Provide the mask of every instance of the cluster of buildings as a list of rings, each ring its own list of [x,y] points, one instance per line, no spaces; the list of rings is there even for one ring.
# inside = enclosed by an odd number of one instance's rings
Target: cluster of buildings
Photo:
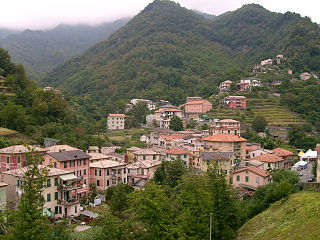
[[[14,94],[14,90],[9,86],[7,85],[7,81],[5,77],[1,76],[0,77],[0,94],[3,94],[9,96]]]
[[[46,91],[50,91],[56,94],[61,95],[62,95],[61,91],[57,89],[52,88],[54,87],[48,86],[46,87],[44,87],[43,90]]]

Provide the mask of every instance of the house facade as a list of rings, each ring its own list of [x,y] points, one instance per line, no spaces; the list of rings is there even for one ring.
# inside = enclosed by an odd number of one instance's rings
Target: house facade
[[[251,91],[253,87],[260,87],[261,85],[261,80],[257,78],[250,78],[248,79],[241,79],[239,85],[239,90],[242,91]]]
[[[146,160],[159,161],[161,157],[161,154],[157,152],[153,151],[149,149],[144,149],[137,151],[133,152],[133,162],[143,161]]]
[[[270,175],[267,171],[254,167],[249,167],[247,168],[241,169],[233,172],[233,179],[232,183],[234,187],[240,188],[240,187],[252,190],[256,190],[259,186],[263,186],[269,183],[270,183]]]
[[[216,135],[209,136],[203,139],[204,143],[204,147],[205,151],[212,152],[234,152],[236,156],[240,160],[244,160],[246,156],[246,142],[247,140],[241,137],[235,135],[227,134],[214,134]]]
[[[208,112],[212,109],[212,103],[205,99],[200,99],[202,100],[196,100],[190,101],[184,104],[185,109],[184,110],[185,114],[187,118],[198,118],[199,116]]]
[[[148,160],[144,160],[127,165],[128,184],[136,187],[143,188],[150,179],[152,179],[157,168],[161,165],[161,161]]]
[[[263,169],[267,170],[269,169],[273,170],[280,169],[290,169],[291,165],[291,161],[285,160],[282,158],[273,153],[267,153],[251,159],[252,160],[256,160],[264,163]]]
[[[190,152],[186,150],[180,148],[174,147],[165,151],[166,157],[166,161],[170,161],[179,159],[184,163],[186,167],[189,167]]]
[[[7,188],[8,184],[1,182],[0,183],[0,213],[4,211],[6,209],[7,193]]]
[[[125,117],[127,117],[123,114],[108,114],[107,121],[107,126],[108,130],[123,130],[125,127]]]
[[[100,191],[105,192],[109,187],[118,185],[118,184],[122,183],[126,184],[127,182],[127,174],[126,163],[120,163],[116,161],[110,160],[100,160],[102,161],[98,161],[91,163],[90,164],[90,183],[91,183],[95,184],[98,191]]]
[[[227,81],[224,81],[219,84],[219,88],[220,92],[222,92],[229,91],[230,89],[230,87],[232,83],[233,82],[229,80],[225,80]]]
[[[231,134],[235,135],[240,136],[240,131],[241,127],[240,122],[232,119],[222,119],[224,120],[215,121],[210,123],[210,135],[219,134]]]
[[[80,178],[80,182],[83,186],[83,188],[81,194],[84,195],[89,191],[89,160],[91,156],[87,154],[80,150],[75,150],[71,151],[64,151],[60,152],[48,153],[44,156],[45,161],[43,163],[45,166],[52,165],[56,168],[63,170],[72,172],[75,175]]]
[[[245,109],[247,107],[246,98],[245,96],[229,96],[224,98],[224,103],[227,108],[238,109]]]
[[[82,184],[80,183],[80,179],[71,172],[55,168],[49,168],[48,177],[47,181],[44,186],[42,194],[45,200],[43,213],[52,218],[57,218],[74,216],[75,217],[80,215],[80,198],[81,194],[78,193],[82,191]],[[8,171],[3,174],[5,182],[8,184],[7,189],[7,200],[8,206],[12,207],[16,207],[23,192],[21,187],[24,183],[24,179],[23,175],[26,170],[25,168]]]

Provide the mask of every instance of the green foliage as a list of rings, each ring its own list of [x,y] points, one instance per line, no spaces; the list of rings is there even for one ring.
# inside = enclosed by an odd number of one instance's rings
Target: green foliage
[[[186,127],[188,129],[195,129],[195,128],[197,124],[197,122],[195,120],[191,119],[187,122]]]
[[[134,105],[133,110],[134,121],[136,121],[139,125],[139,126],[146,123],[146,115],[147,115],[149,111],[146,102],[141,102],[141,101]]]
[[[202,125],[201,128],[203,130],[208,130],[209,129],[209,125],[206,123]]]
[[[317,143],[317,141],[315,137],[313,136],[307,136],[303,128],[299,127],[293,127],[289,132],[288,134],[289,144],[301,149],[314,149]]]
[[[168,186],[172,188],[178,185],[178,184],[182,177],[187,171],[187,169],[183,161],[182,161],[178,159],[177,160],[169,161],[164,161],[162,162],[160,167],[158,167],[155,173],[154,178],[154,182],[161,185]]]
[[[183,123],[181,119],[181,118],[178,117],[178,116],[174,116],[170,119],[170,123],[169,127],[171,130],[178,131],[182,131],[183,129]]]
[[[253,130],[257,132],[257,133],[262,132],[264,132],[266,128],[267,124],[267,122],[265,118],[261,116],[256,116],[258,117],[255,117],[252,123],[252,126]]]

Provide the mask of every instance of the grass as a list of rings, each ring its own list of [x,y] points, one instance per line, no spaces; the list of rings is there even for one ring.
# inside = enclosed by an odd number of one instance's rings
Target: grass
[[[0,136],[3,136],[14,135],[18,133],[16,131],[5,128],[1,128],[0,126]]]
[[[320,204],[320,192],[303,191],[290,196],[288,200],[282,200],[274,204],[268,209],[250,220],[243,226],[239,230],[236,240],[286,240],[290,239],[294,240],[303,239],[314,240],[319,239],[320,233],[320,210],[319,212]]]
[[[121,146],[125,148],[128,148],[132,146],[140,147],[144,147],[144,143],[140,142],[140,136],[141,136],[150,132],[150,130],[149,129],[139,128],[135,128],[133,129],[128,129],[112,131],[108,131],[106,135],[111,141],[113,145]]]

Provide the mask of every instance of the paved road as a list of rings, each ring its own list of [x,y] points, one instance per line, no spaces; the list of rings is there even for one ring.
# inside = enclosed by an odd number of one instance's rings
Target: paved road
[[[300,182],[308,182],[308,178],[309,179],[313,177],[312,171],[313,163],[311,162],[307,165],[308,167],[307,168],[297,172],[303,173],[302,174],[302,176],[300,176]]]

